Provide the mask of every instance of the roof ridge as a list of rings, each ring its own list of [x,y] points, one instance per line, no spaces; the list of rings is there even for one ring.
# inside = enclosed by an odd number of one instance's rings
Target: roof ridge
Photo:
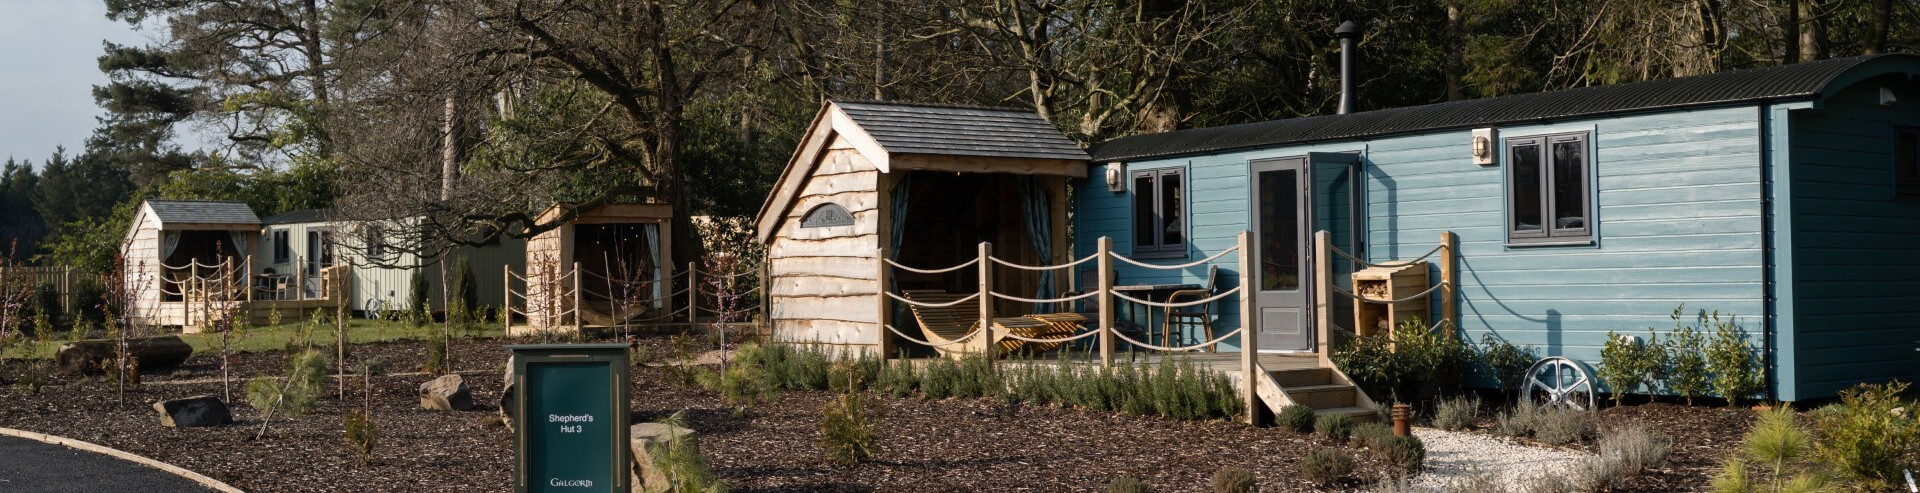
[[[829,98],[828,101],[837,105],[842,103],[865,104],[888,106],[903,106],[950,109],[964,109],[1023,113],[1037,116],[1033,109],[1015,106],[996,106],[950,103],[942,103],[864,99],[845,99]]]

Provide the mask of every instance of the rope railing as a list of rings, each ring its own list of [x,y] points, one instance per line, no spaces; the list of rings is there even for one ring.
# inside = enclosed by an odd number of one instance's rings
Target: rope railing
[[[975,293],[959,299],[944,303],[937,303],[917,301],[906,298],[889,291],[884,293],[892,299],[915,306],[924,307],[939,308],[950,307],[975,300],[980,297],[979,293]]]
[[[987,330],[983,327],[977,327],[972,331],[961,337],[944,343],[935,343],[915,338],[904,333],[890,324],[883,324],[884,327],[903,339],[920,344],[937,348],[961,344],[981,334]]]
[[[995,298],[1020,302],[1031,303],[1041,303],[1045,304],[1056,303],[1065,303],[1090,298],[1101,294],[1097,291],[1090,291],[1077,295],[1061,298],[1037,299],[1027,298],[1004,294],[990,291],[989,294]]]
[[[956,271],[976,265],[980,260],[976,258],[951,267],[932,269],[921,269],[903,265],[891,259],[882,259],[889,265],[895,268],[912,272],[923,274],[942,274]]]
[[[1176,270],[1189,268],[1208,264],[1230,253],[1238,252],[1239,246],[1229,248],[1209,257],[1196,261],[1183,264],[1169,265],[1150,264],[1142,262],[1114,253],[1108,254],[1113,258],[1143,268],[1159,270]]]
[[[1034,271],[1049,271],[1070,268],[1090,261],[1097,260],[1098,254],[1087,256],[1064,264],[1054,265],[1042,265],[1038,266],[1019,264],[1000,259],[998,257],[988,256],[989,260],[1003,266],[1021,270]]]
[[[1194,351],[1213,346],[1230,338],[1238,335],[1246,329],[1242,327],[1228,332],[1212,340],[1189,346],[1174,347],[1158,346],[1135,340],[1125,335],[1124,331],[1113,331],[1114,336],[1133,345],[1158,351],[1173,352],[1185,352]]]
[[[1438,245],[1415,259],[1402,261],[1397,260],[1390,263],[1373,263],[1362,260],[1336,247],[1329,246],[1329,250],[1355,264],[1367,267],[1398,267],[1423,261],[1446,248],[1446,245]]]
[[[1340,288],[1336,285],[1329,285],[1328,288],[1334,292],[1362,302],[1378,304],[1394,304],[1423,298],[1446,286],[1446,282],[1442,281],[1433,285],[1426,290],[1419,293],[1398,299],[1386,300],[1376,299],[1356,294]]]
[[[1114,297],[1147,306],[1162,308],[1181,308],[1206,304],[1223,299],[1231,295],[1237,294],[1242,291],[1242,287],[1236,287],[1207,298],[1184,302],[1155,302],[1132,297],[1118,292],[1113,293]]]

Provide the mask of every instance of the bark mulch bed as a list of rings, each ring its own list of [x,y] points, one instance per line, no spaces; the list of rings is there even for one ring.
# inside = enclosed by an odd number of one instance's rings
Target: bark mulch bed
[[[1315,491],[1297,472],[1299,459],[1315,448],[1340,445],[1322,437],[1218,421],[1186,422],[1044,406],[1017,406],[991,400],[870,399],[880,414],[877,460],[855,466],[836,466],[824,460],[818,442],[822,407],[834,396],[826,391],[787,392],[738,414],[714,394],[682,384],[662,367],[641,366],[633,368],[635,420],[655,420],[683,411],[714,471],[737,491],[1098,491],[1115,477],[1132,476],[1162,491],[1207,491],[1212,473],[1231,464],[1254,471],[1264,491]],[[289,421],[276,418],[266,439],[253,440],[261,415],[243,402],[232,405],[238,425],[179,430],[160,427],[150,405],[162,399],[221,393],[217,355],[197,354],[184,368],[152,372],[117,406],[112,385],[63,377],[36,395],[14,385],[0,386],[0,425],[93,441],[185,467],[255,492],[338,491],[506,491],[512,474],[510,435],[493,418],[506,354],[500,341],[459,341],[454,353],[481,410],[449,413],[420,410],[415,392],[428,374],[375,375],[372,400],[381,433],[374,464],[363,464],[345,448],[341,426],[346,412],[360,405],[358,378],[343,402],[328,394],[315,412]],[[1722,450],[1736,445],[1750,412],[1656,404],[1603,411],[1602,421],[1646,419],[1676,438],[1675,464],[1633,484],[1636,491],[1695,489],[1704,484]],[[355,346],[350,361],[375,354],[388,358],[391,372],[414,372],[423,360],[423,342],[394,342]],[[236,355],[234,367],[236,399],[247,377],[284,372],[281,352]],[[639,342],[654,359],[676,352],[665,337],[646,337]],[[1378,478],[1388,469],[1361,452],[1359,478]],[[0,381],[9,381],[20,363],[8,362]]]
[[[1655,402],[1646,404],[1611,407],[1600,411],[1601,430],[1637,421],[1645,423],[1653,429],[1665,434],[1673,440],[1673,448],[1666,467],[1626,480],[1625,491],[1663,492],[1668,491],[1703,491],[1720,468],[1723,459],[1741,446],[1745,434],[1753,424],[1755,412],[1745,407],[1716,407],[1704,405],[1689,406],[1671,402]]]

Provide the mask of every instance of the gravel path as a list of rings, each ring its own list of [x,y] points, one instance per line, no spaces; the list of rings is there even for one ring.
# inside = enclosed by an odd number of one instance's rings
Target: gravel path
[[[1545,474],[1563,474],[1580,459],[1592,456],[1588,453],[1523,445],[1490,435],[1447,431],[1429,428],[1415,428],[1414,433],[1423,443],[1427,452],[1425,463],[1427,470],[1413,480],[1413,486],[1422,490],[1442,491],[1456,489],[1448,487],[1465,481],[1477,471],[1482,474],[1492,474],[1503,491],[1518,491],[1525,480]]]

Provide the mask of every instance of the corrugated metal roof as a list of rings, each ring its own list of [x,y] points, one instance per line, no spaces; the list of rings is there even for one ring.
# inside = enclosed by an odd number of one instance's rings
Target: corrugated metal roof
[[[1916,59],[1910,55],[1892,54],[1831,59],[1797,64],[1623,84],[1599,86],[1334,115],[1319,116],[1123,137],[1096,145],[1091,151],[1095,161],[1117,161],[1218,152],[1307,142],[1343,140],[1453,128],[1467,128],[1618,113],[1760,101],[1808,99],[1817,96],[1834,79],[1850,69],[1875,59],[1897,57]]]
[[[261,220],[262,224],[269,225],[320,222],[327,221],[332,214],[330,209],[303,209],[270,216]]]
[[[222,201],[172,200],[146,200],[148,206],[163,225],[170,224],[261,224],[260,220],[247,204],[240,202]]]
[[[952,106],[909,103],[836,100],[832,102],[890,153],[1084,160],[1088,159],[1088,154],[1051,124],[1029,110],[985,107]]]

